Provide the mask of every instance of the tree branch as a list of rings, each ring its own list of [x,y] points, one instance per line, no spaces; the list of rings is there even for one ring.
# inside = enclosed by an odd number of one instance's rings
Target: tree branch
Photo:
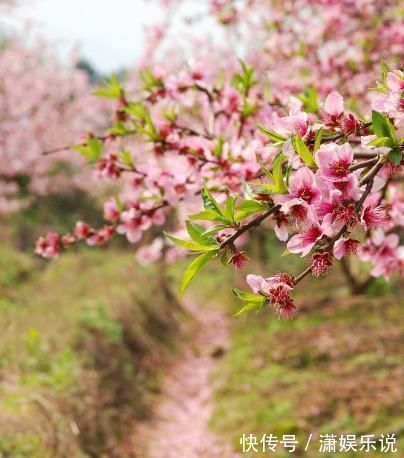
[[[268,210],[263,213],[252,220],[248,223],[241,227],[233,234],[220,244],[220,250],[221,250],[232,244],[243,234],[251,228],[259,226],[266,218],[275,213],[280,209],[280,205],[272,205]]]

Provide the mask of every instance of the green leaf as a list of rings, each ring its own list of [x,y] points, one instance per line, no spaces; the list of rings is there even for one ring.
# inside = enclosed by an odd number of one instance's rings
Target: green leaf
[[[396,166],[400,164],[402,157],[402,152],[398,149],[394,149],[389,152],[389,158],[392,164]]]
[[[253,188],[255,193],[258,194],[274,194],[276,193],[274,184],[262,183],[251,183],[251,185]]]
[[[180,291],[181,296],[190,282],[204,265],[210,260],[215,257],[218,251],[209,251],[200,255],[195,259],[193,261],[187,268],[184,274],[182,281]]]
[[[219,215],[223,216],[223,213],[218,203],[206,187],[203,187],[201,191],[201,195],[205,210],[209,210],[213,211]]]
[[[259,310],[266,302],[266,300],[261,303],[255,302],[250,302],[248,303],[244,306],[237,312],[232,316],[236,317],[239,316],[244,313],[255,309]]]
[[[321,144],[322,137],[323,131],[324,130],[322,126],[316,133],[315,136],[314,150],[315,152],[320,148]]]
[[[260,158],[259,154],[256,154],[256,159],[262,170],[271,180],[273,180],[273,176],[271,172],[266,168],[262,161],[261,156]]]
[[[256,82],[254,74],[255,72],[253,67],[249,67],[245,62],[240,59],[239,61],[242,68],[241,73],[233,76],[232,83],[236,90],[243,94],[247,94],[250,88],[254,86]]]
[[[101,157],[102,153],[102,144],[100,140],[92,135],[88,133],[86,141],[86,145],[82,145],[74,146],[73,149],[79,152],[88,159],[92,162],[96,161]]]
[[[236,207],[235,217],[235,221],[238,222],[251,215],[261,211],[265,210],[267,207],[265,203],[254,200],[246,200]]]
[[[260,132],[268,137],[271,141],[275,143],[282,144],[288,139],[275,131],[271,129],[267,129],[267,128],[261,125],[256,126]]]
[[[284,157],[283,153],[279,153],[275,158],[272,165],[272,173],[274,184],[275,182],[274,192],[282,194],[287,192],[287,188],[284,182],[283,176],[282,165]]]
[[[134,164],[130,151],[121,151],[119,154],[119,160],[124,164],[131,168],[134,167]]]
[[[220,222],[226,224],[227,224],[227,220],[222,216],[218,215],[215,211],[211,210],[205,210],[189,216],[190,220],[205,221]]]
[[[317,113],[319,109],[318,98],[318,96],[316,88],[312,87],[305,89],[303,93],[299,95],[297,95],[297,98],[302,101],[304,105],[305,111],[313,113]]]
[[[160,87],[163,85],[161,80],[157,79],[150,70],[151,69],[145,69],[140,72],[140,78],[143,84],[142,85],[142,89],[146,91],[149,91],[156,87]]]
[[[115,196],[114,198],[116,205],[117,209],[121,212],[123,212],[125,209],[125,207],[121,200],[119,196]]]
[[[134,133],[134,130],[131,130],[126,127],[122,122],[117,122],[116,124],[109,129],[108,128],[108,133],[112,135],[120,136],[124,136],[128,134]]]
[[[312,153],[306,145],[301,138],[299,134],[294,135],[296,136],[292,136],[292,144],[296,152],[309,167],[315,167],[316,163],[314,157]]]
[[[393,146],[393,142],[392,142],[391,138],[387,137],[377,137],[377,138],[368,143],[367,146],[373,146],[378,147],[382,146],[391,147]]]
[[[391,72],[391,69],[383,59],[381,62],[382,80],[382,82],[385,87],[387,87],[387,76],[388,72]]]
[[[289,186],[290,174],[291,176],[292,169],[292,165],[288,165],[285,172],[285,177],[286,185]]]
[[[94,136],[88,135],[87,138],[87,144],[91,152],[92,159],[97,161],[100,157],[102,153],[102,144],[100,140]]]
[[[130,103],[126,108],[126,112],[138,121],[142,122],[143,123],[150,119],[150,114],[148,110],[144,105],[143,103],[139,102],[133,102],[135,103]]]
[[[123,90],[120,85],[115,75],[112,75],[111,80],[104,83],[107,86],[103,88],[99,88],[94,91],[93,90],[93,95],[95,95],[101,97],[108,98],[117,99],[123,95]]]
[[[246,292],[233,288],[232,291],[237,297],[244,301],[251,302],[256,302],[261,303],[266,300],[266,298],[259,294],[252,293],[248,292]]]
[[[183,248],[185,248],[191,251],[210,251],[217,250],[219,245],[218,244],[212,245],[206,245],[199,243],[195,243],[197,242],[183,240],[171,235],[167,233],[164,234],[173,242],[177,245]]]
[[[388,118],[380,113],[376,111],[372,111],[372,124],[375,134],[379,137],[387,137],[393,140],[393,144],[397,143],[397,139],[394,127],[393,126]]]
[[[219,136],[217,140],[217,142],[214,148],[213,153],[216,157],[221,157],[223,150],[224,142],[223,138]]]
[[[197,243],[203,245],[217,245],[217,244],[213,238],[203,235],[205,228],[189,220],[186,220],[185,222],[188,233],[192,240]]]
[[[175,106],[174,107],[168,108],[163,108],[162,110],[162,114],[165,119],[171,123],[174,123],[176,120],[177,116],[177,112]]]
[[[225,267],[228,267],[229,257],[227,250],[224,250],[220,258],[220,260],[221,264]]]
[[[234,217],[235,203],[237,199],[237,195],[230,195],[227,200],[226,203],[224,213],[225,218],[232,224],[234,223]]]
[[[228,226],[229,225],[220,224],[218,225],[216,225],[204,231],[202,235],[207,236],[212,234],[216,234],[219,231],[227,228]]]
[[[245,119],[254,114],[258,109],[259,108],[257,104],[251,104],[246,97],[244,100],[243,106],[242,113],[243,118]]]

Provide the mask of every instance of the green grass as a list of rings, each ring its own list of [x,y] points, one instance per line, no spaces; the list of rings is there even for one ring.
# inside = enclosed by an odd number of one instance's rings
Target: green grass
[[[383,291],[383,296],[348,297],[341,278],[314,281],[309,279],[297,293],[296,301],[302,308],[294,321],[280,321],[271,310],[249,314],[233,320],[232,347],[223,360],[216,376],[224,382],[215,394],[216,406],[211,426],[222,436],[233,442],[235,449],[241,451],[239,441],[242,434],[254,434],[260,438],[265,434],[295,434],[303,442],[311,432],[317,439],[306,455],[301,447],[292,456],[328,456],[318,452],[318,434],[361,434],[402,433],[404,429],[404,414],[400,409],[403,399],[401,384],[403,359],[402,346],[402,302],[398,289],[394,293]],[[248,453],[244,456],[268,456],[268,453]],[[277,456],[290,456],[289,452],[283,452],[279,447]],[[350,457],[349,453],[336,453],[329,456]],[[365,456],[376,456],[370,452]]]
[[[88,249],[67,253],[51,263],[43,262],[3,244],[0,248],[0,327],[2,331],[0,342],[0,374],[2,381],[0,392],[0,456],[24,457],[29,456],[53,457],[65,452],[71,458],[83,457],[86,451],[97,456],[104,456],[104,448],[119,440],[132,422],[147,415],[149,398],[158,387],[158,361],[174,347],[173,336],[180,311],[163,296],[153,269],[141,268],[134,263],[133,253],[127,251]]]
[[[0,456],[54,458],[62,450],[71,458],[84,458],[86,452],[98,457],[107,457],[106,445],[119,441],[132,421],[147,416],[149,401],[158,390],[158,367],[168,360],[174,347],[178,321],[185,318],[176,306],[170,302],[155,269],[136,267],[132,253],[115,248],[76,250],[49,264],[17,251],[8,245],[0,245],[0,324],[2,331],[0,342],[0,374],[2,381],[0,392]],[[402,371],[400,290],[376,282],[371,296],[351,298],[339,275],[329,275],[337,280],[306,281],[295,298],[301,309],[295,321],[279,321],[273,311],[267,310],[258,315],[252,313],[236,318],[231,316],[241,305],[231,293],[231,285],[246,290],[244,275],[237,275],[217,263],[212,263],[194,279],[184,299],[197,301],[200,307],[221,306],[232,322],[232,346],[221,361],[217,376],[221,383],[215,394],[215,411],[211,426],[238,449],[241,434],[296,434],[301,441],[309,434],[377,433],[404,432],[404,417],[400,411],[402,403]],[[266,256],[281,270],[301,271],[301,260],[295,257],[281,257],[280,245],[268,244]],[[172,289],[175,293],[189,258],[169,268]],[[264,273],[265,267],[249,265],[248,272]],[[326,456],[312,451],[306,455],[300,449],[292,456]]]

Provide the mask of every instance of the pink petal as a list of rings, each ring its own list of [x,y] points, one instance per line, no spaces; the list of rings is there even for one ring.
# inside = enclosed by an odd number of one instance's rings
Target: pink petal
[[[328,95],[328,96],[325,102],[324,109],[328,114],[333,115],[338,115],[344,111],[344,105],[343,98],[338,92],[334,91]]]
[[[303,236],[299,234],[295,234],[289,241],[287,245],[287,248],[289,252],[294,253],[299,253],[303,251],[304,247],[304,243]]]
[[[335,242],[333,250],[334,257],[338,260],[345,256],[346,252],[345,245],[345,241],[344,239],[340,239]]]
[[[275,233],[279,240],[285,242],[288,238],[288,233],[286,224],[281,223],[283,224],[279,225],[275,225],[274,229]]]
[[[256,275],[252,274],[248,274],[250,275],[247,275],[246,280],[248,284],[254,293],[258,293],[259,289],[260,291],[261,286],[264,281],[264,278],[261,276]]]

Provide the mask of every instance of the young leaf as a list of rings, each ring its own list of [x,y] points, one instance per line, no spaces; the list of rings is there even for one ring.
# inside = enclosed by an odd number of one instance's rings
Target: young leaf
[[[195,259],[192,262],[187,268],[184,274],[182,281],[180,291],[181,296],[190,282],[204,265],[211,259],[216,256],[218,250],[215,251],[209,251],[204,253],[200,255]]]
[[[132,130],[126,127],[123,123],[118,121],[112,127],[108,129],[108,133],[112,135],[119,136],[124,136],[131,133],[134,133],[134,130]]]
[[[244,61],[240,60],[239,61],[242,68],[242,72],[233,76],[232,83],[236,90],[243,94],[247,94],[250,88],[254,86],[256,83],[254,76],[254,67],[248,67]]]
[[[258,105],[249,103],[248,99],[246,97],[244,100],[242,112],[242,115],[245,119],[254,114],[258,109],[259,108]]]
[[[317,113],[319,109],[318,98],[317,90],[313,87],[304,90],[303,94],[297,95],[297,98],[302,101],[304,105],[305,111],[312,113]]]
[[[320,148],[321,144],[322,137],[323,131],[323,127],[322,127],[316,132],[315,137],[314,150],[315,152]]]
[[[235,217],[235,221],[238,222],[251,215],[261,211],[265,210],[267,207],[265,203],[254,200],[246,200],[236,207]]]
[[[376,111],[372,111],[372,124],[375,134],[379,137],[387,137],[393,140],[395,144],[397,141],[395,130],[389,119],[387,117]]]
[[[121,212],[123,212],[125,209],[125,207],[121,200],[119,196],[115,196],[114,198],[117,209]]]
[[[393,146],[393,141],[388,137],[377,137],[377,138],[368,143],[367,146],[373,146],[378,147],[382,146],[391,147]]]
[[[173,242],[177,245],[183,248],[185,248],[191,251],[210,251],[217,250],[218,246],[217,244],[212,245],[206,245],[198,243],[192,241],[188,241],[180,239],[167,233],[164,234]]]
[[[288,165],[285,172],[285,176],[286,186],[289,186],[290,174],[291,176],[292,169],[292,165]]]
[[[281,153],[276,156],[276,157],[273,162],[272,167],[272,172],[273,180],[275,184],[274,188],[274,192],[282,194],[287,192],[287,188],[284,182],[283,176],[282,165],[282,164],[284,157],[282,153]]]
[[[251,183],[252,188],[253,187],[255,194],[275,194],[276,192],[276,187],[274,184],[262,183]]]
[[[134,163],[130,151],[125,150],[120,152],[119,157],[120,161],[124,164],[131,168],[134,167]]]
[[[230,195],[227,200],[226,203],[224,213],[225,218],[232,224],[234,223],[234,217],[235,203],[237,199],[237,195]]]
[[[271,172],[266,168],[262,161],[261,156],[260,158],[259,154],[256,154],[256,159],[262,170],[271,180],[273,180],[273,176]]]
[[[101,97],[117,99],[123,94],[123,91],[119,84],[119,83],[115,75],[112,75],[111,80],[105,82],[106,87],[102,88],[99,88],[94,91],[93,90],[93,95],[95,95]]]
[[[223,213],[219,205],[215,199],[206,187],[204,187],[203,189],[202,187],[201,195],[203,202],[205,210],[211,210],[218,214],[219,215],[223,216]]]
[[[232,291],[237,297],[244,301],[251,302],[256,302],[261,303],[266,300],[266,298],[259,294],[249,293],[251,292],[246,292],[233,288]]]
[[[210,234],[215,234],[219,231],[227,228],[229,226],[222,224],[218,224],[204,231],[202,235],[207,236],[212,235]]]
[[[216,245],[216,243],[214,239],[210,237],[203,235],[205,228],[196,224],[189,220],[186,220],[185,222],[188,233],[192,240],[197,243],[203,245]]]
[[[220,260],[221,264],[225,267],[228,267],[229,258],[229,254],[228,254],[227,250],[224,250],[220,258]]]
[[[102,148],[100,140],[94,136],[88,135],[87,138],[87,144],[91,152],[92,158],[95,160],[99,159],[102,153]]]
[[[313,155],[301,138],[299,134],[296,134],[296,136],[292,136],[292,144],[296,152],[309,167],[315,167],[316,163]]]
[[[98,160],[102,154],[102,145],[100,140],[88,133],[85,146],[79,145],[72,148],[79,152],[88,159],[92,162],[94,162]]]
[[[400,164],[402,157],[402,152],[398,149],[394,149],[389,152],[389,158],[392,164],[396,166]]]
[[[189,217],[191,220],[204,221],[220,222],[226,224],[227,224],[227,220],[222,216],[218,215],[215,211],[211,210],[203,210],[203,211],[196,213],[198,214],[190,215]]]
[[[256,309],[258,309],[258,310],[264,305],[266,301],[261,302],[263,303],[254,302],[250,302],[248,303],[244,306],[237,312],[232,316],[237,317],[246,312],[249,311]]]
[[[143,84],[143,90],[148,91],[152,90],[155,87],[159,87],[163,86],[161,80],[157,79],[150,70],[151,69],[144,69],[144,70],[140,72],[140,78]]]
[[[213,154],[217,157],[221,157],[223,150],[224,142],[223,138],[219,136],[216,144],[213,150]]]
[[[162,115],[169,123],[173,123],[175,122],[177,118],[177,113],[176,108],[174,105],[173,107],[167,108],[163,108],[162,111]]]
[[[275,131],[271,129],[267,129],[267,128],[261,125],[256,126],[260,132],[268,137],[272,142],[282,144],[288,139]]]

